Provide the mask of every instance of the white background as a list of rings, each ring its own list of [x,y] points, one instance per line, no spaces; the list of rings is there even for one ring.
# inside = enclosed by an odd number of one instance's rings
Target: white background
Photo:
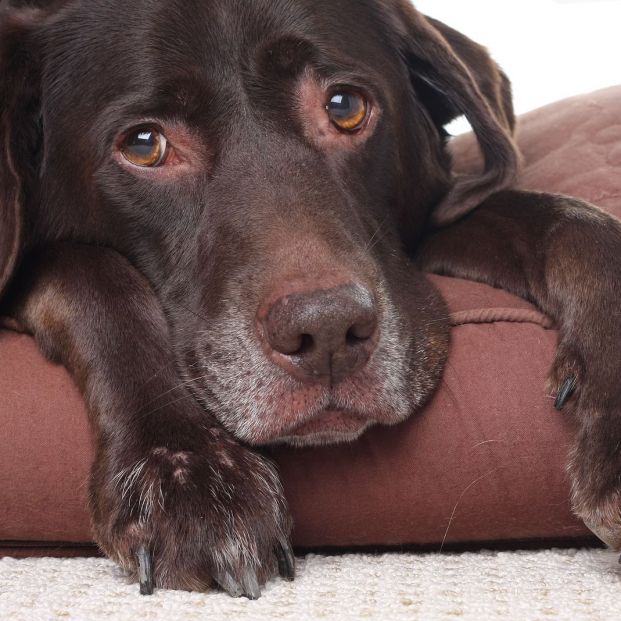
[[[516,112],[521,113],[565,97],[621,83],[621,0],[414,0],[415,6],[421,11],[440,20],[486,46],[508,75],[513,83]],[[463,131],[467,126],[460,122],[448,129],[453,133]]]

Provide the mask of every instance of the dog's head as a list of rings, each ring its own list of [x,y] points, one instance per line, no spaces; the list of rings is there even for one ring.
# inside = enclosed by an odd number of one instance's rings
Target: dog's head
[[[199,400],[242,440],[256,444],[287,440],[301,444],[352,439],[372,424],[400,422],[429,397],[438,382],[446,355],[448,336],[446,310],[440,298],[409,260],[428,221],[449,222],[513,179],[516,167],[508,84],[482,48],[439,23],[428,20],[403,0],[160,0],[68,2],[46,12],[5,8],[1,16],[0,291],[8,283],[20,259],[32,246],[62,239],[109,246],[129,258],[148,277],[167,315],[180,373]],[[462,113],[470,120],[484,156],[485,170],[475,178],[452,177],[443,126]]]

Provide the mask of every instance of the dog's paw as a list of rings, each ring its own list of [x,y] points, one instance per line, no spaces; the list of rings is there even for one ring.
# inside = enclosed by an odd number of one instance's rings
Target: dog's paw
[[[621,330],[615,317],[601,317],[587,328],[579,339],[566,334],[559,345],[549,379],[550,387],[556,393],[555,407],[572,416],[577,423],[576,438],[570,454],[568,467],[571,483],[572,508],[590,530],[615,551],[621,551],[621,360],[617,350],[621,337]]]
[[[91,508],[96,539],[103,551],[136,578],[140,573],[141,587],[148,589],[150,579],[157,587],[188,590],[205,590],[216,583],[233,596],[260,597],[260,586],[278,572],[285,578],[294,579],[294,559],[289,542],[290,522],[279,478],[274,468],[267,460],[237,444],[219,429],[205,431],[207,438],[174,447],[157,446],[130,460],[124,457],[122,466],[110,450],[101,452],[93,468],[91,483]]]
[[[595,443],[581,436],[573,449],[568,468],[570,474],[572,507],[575,513],[596,536],[617,552],[621,551],[621,468],[618,442],[615,456],[604,447],[595,447]],[[597,451],[598,455],[593,455],[592,450]]]

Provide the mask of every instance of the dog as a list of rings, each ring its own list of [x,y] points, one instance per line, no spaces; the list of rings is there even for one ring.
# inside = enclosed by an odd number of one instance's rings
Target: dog
[[[441,379],[449,342],[448,312],[424,271],[463,277],[505,288],[535,303],[556,321],[561,337],[549,380],[558,402],[576,418],[578,431],[569,464],[574,511],[610,546],[621,549],[621,355],[621,223],[592,206],[572,198],[512,190],[520,159],[512,136],[515,123],[509,81],[482,47],[442,23],[422,15],[405,0],[70,0],[66,2],[0,2],[0,313],[33,334],[43,354],[70,369],[87,403],[97,453],[89,482],[93,534],[104,552],[141,581],[143,593],[159,587],[202,590],[218,585],[232,595],[256,598],[275,573],[292,580],[296,565],[289,541],[291,522],[276,469],[256,448],[282,441],[300,445],[353,441],[371,425],[394,425],[427,403]],[[445,125],[462,114],[468,118],[483,153],[482,171],[461,177],[452,171]]]

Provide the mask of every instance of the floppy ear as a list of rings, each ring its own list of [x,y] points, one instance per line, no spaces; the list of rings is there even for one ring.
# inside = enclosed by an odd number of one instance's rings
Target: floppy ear
[[[40,64],[33,35],[36,27],[43,18],[42,13],[36,10],[20,10],[5,8],[0,10],[0,297],[6,288],[18,264],[25,239],[25,190],[32,191],[37,178],[36,171],[40,138],[39,110],[40,106]]]
[[[438,21],[427,18],[420,13],[406,0],[394,0],[392,4],[397,16],[397,28],[402,54],[409,70],[414,88],[436,126],[440,129],[458,116],[465,115],[477,138],[485,166],[480,174],[456,176],[451,191],[435,209],[431,216],[432,223],[439,226],[452,222],[478,206],[487,196],[512,184],[519,170],[520,156],[512,137],[515,121],[511,101],[511,91],[508,79],[500,70],[483,47]]]

